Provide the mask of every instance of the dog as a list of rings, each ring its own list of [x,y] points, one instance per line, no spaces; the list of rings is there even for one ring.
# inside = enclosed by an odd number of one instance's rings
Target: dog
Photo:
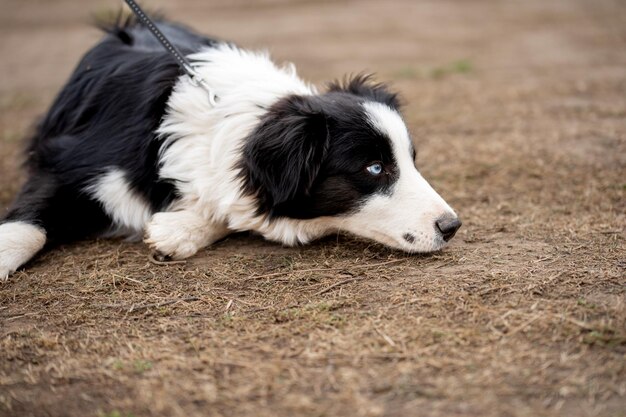
[[[330,83],[322,93],[298,77],[293,65],[277,66],[266,53],[252,52],[230,43],[204,36],[161,18],[157,26],[191,61],[219,98],[213,106],[204,90],[193,84],[153,35],[133,19],[118,19],[106,26],[104,38],[86,53],[29,141],[26,164],[28,178],[0,225],[0,278],[8,277],[46,246],[98,236],[141,237],[160,258],[183,259],[237,231],[251,231],[285,245],[304,244],[327,234],[345,231],[409,253],[440,251],[462,225],[457,215],[416,170],[414,145],[401,115],[398,94],[362,75]]]

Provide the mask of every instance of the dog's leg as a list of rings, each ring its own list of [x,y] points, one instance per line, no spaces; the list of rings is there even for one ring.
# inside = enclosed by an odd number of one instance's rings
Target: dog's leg
[[[208,221],[197,213],[189,210],[180,210],[182,211],[162,212],[154,214],[146,229],[145,242],[161,256],[168,257],[172,259],[184,259],[193,255],[199,250],[221,239],[231,233],[225,224]]]
[[[10,221],[0,225],[0,280],[5,280],[22,265],[28,261],[44,247],[46,240],[46,234],[44,229],[36,225],[20,221]]]
[[[27,262],[43,248],[47,239],[46,229],[41,214],[46,206],[46,202],[56,193],[56,184],[52,178],[41,176],[32,176],[23,187],[6,217],[0,224],[0,280],[5,280],[21,266]]]

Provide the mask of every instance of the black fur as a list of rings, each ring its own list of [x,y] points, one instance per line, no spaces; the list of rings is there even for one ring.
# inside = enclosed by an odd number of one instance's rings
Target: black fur
[[[282,100],[273,107],[264,118],[246,143],[243,150],[243,159],[245,163],[242,167],[247,181],[246,185],[249,191],[258,191],[260,199],[260,211],[270,211],[290,202],[297,197],[309,195],[327,152],[329,140],[328,125],[319,101],[301,96],[291,96]]]
[[[384,92],[382,85],[372,88],[366,86],[362,80],[349,85],[362,87],[341,89],[333,86],[326,94],[318,96],[291,96],[280,101],[271,108],[244,145],[240,174],[244,181],[246,191],[258,199],[259,212],[265,212],[274,217],[286,217],[304,219],[349,213],[371,194],[390,190],[397,178],[398,174],[389,139],[370,123],[362,105],[365,98],[371,99],[373,94],[386,104],[394,95]],[[366,169],[372,162],[381,161],[385,169],[382,175],[376,176],[369,174]]]
[[[156,211],[176,197],[173,185],[158,178],[158,153],[162,143],[155,134],[166,109],[166,103],[181,72],[175,61],[154,38],[149,32],[131,19],[121,19],[105,28],[108,33],[103,40],[86,54],[38,127],[30,143],[26,164],[29,174],[29,179],[4,220],[19,220],[38,225],[46,229],[48,241],[71,240],[106,230],[111,222],[98,203],[85,193],[85,188],[106,170],[116,166],[123,169],[133,189],[145,197]],[[214,44],[214,40],[198,35],[183,27],[162,22],[159,26],[183,53],[190,53],[204,46]]]

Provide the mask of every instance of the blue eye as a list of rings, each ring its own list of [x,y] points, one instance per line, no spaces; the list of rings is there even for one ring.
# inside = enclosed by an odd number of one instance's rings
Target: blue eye
[[[380,175],[383,171],[383,167],[381,163],[373,163],[366,168],[369,173],[375,176],[376,176]]]

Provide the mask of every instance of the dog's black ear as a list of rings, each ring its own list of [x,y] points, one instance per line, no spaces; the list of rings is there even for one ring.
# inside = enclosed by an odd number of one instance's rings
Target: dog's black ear
[[[292,200],[307,196],[317,176],[327,151],[329,140],[328,126],[325,115],[314,97],[294,95],[281,100],[272,107],[249,137],[244,146],[240,172],[244,182],[244,187],[247,192],[256,196],[260,205],[259,210],[275,215],[279,206],[288,204]]]
[[[400,100],[397,93],[391,92],[386,84],[374,82],[371,74],[359,74],[358,75],[339,81],[332,82],[328,86],[329,92],[346,92],[367,98],[368,99],[385,104],[394,109],[399,110],[401,105]]]

